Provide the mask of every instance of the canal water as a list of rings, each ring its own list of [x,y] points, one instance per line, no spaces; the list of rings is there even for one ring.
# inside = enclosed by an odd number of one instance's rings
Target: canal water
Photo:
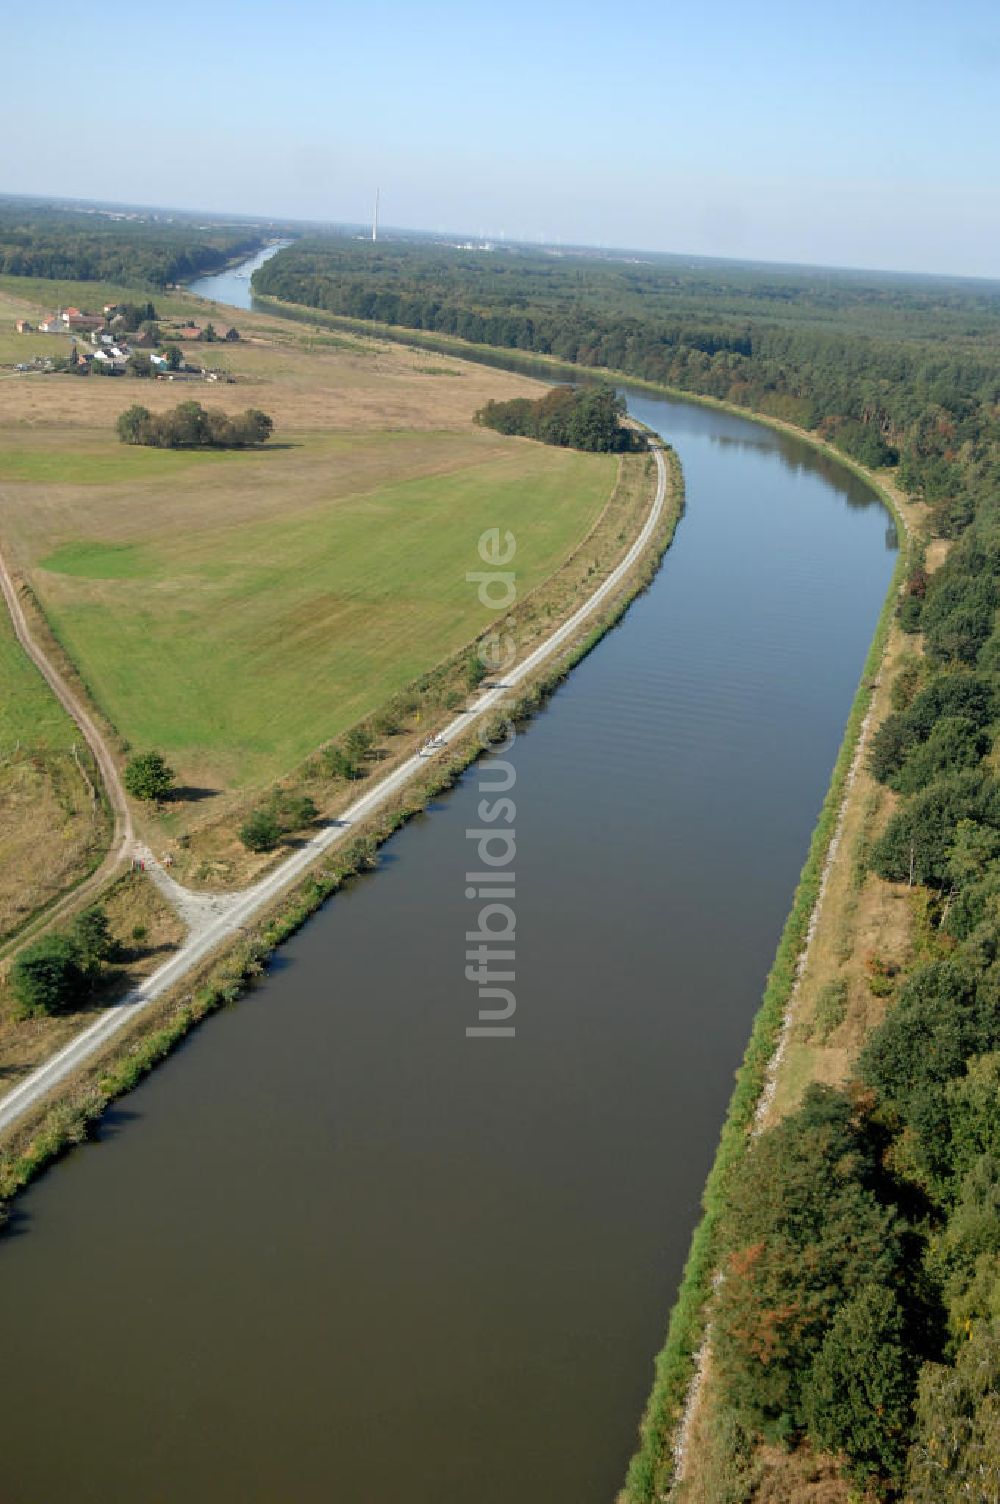
[[[198,278],[189,284],[191,290],[207,300],[235,307],[248,309],[251,305],[250,290],[250,280],[254,271],[290,242],[282,241],[264,247],[244,262],[226,269],[222,272]]]
[[[465,897],[483,770],[477,769],[384,848],[378,872],[353,883],[284,948],[260,986],[204,1027],[19,1202],[12,1233],[0,1242],[0,1323],[6,1360],[0,1423],[0,1499],[5,1504],[285,1504],[466,1504],[610,1504],[628,1461],[732,1083],[828,779],[892,566],[895,541],[889,516],[855,478],[794,440],[733,416],[632,393],[630,408],[678,448],[687,481],[687,511],[656,581],[516,740],[516,1037],[467,1039],[477,1006],[464,955],[477,906]]]

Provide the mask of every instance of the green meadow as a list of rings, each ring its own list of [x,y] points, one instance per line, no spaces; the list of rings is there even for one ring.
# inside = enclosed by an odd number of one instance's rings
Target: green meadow
[[[83,445],[72,451],[12,445],[0,447],[0,480],[99,486],[172,475],[204,460],[226,463],[228,456],[125,446],[105,441],[90,451]],[[124,397],[137,397],[132,389],[127,389]]]
[[[487,527],[512,531],[518,543],[514,568],[521,597],[550,574],[595,521],[615,484],[616,459],[557,450],[519,441],[502,448],[444,434],[424,437],[440,455],[440,472],[371,485],[286,512],[277,493],[269,517],[242,518],[231,503],[221,516],[213,507],[178,529],[169,490],[130,521],[128,539],[96,536],[66,538],[38,558],[33,577],[50,620],[101,706],[132,746],[162,748],[184,778],[230,788],[264,781],[286,770],[321,742],[351,725],[483,630],[492,618],[465,575],[481,567],[476,542]],[[199,476],[188,471],[182,479],[189,502]],[[110,462],[131,463],[132,451],[115,451]],[[198,466],[213,456],[178,456]],[[175,457],[137,450],[143,460]]]

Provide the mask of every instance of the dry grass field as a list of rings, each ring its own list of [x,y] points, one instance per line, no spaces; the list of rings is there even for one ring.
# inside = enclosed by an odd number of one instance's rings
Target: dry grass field
[[[0,613],[0,901],[0,942],[85,873],[99,854],[108,829],[103,809],[93,796],[93,772],[83,739],[17,643],[5,610]]]

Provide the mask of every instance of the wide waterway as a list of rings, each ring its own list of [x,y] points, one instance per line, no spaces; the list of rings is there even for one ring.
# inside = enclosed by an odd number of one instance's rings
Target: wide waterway
[[[738,1063],[823,795],[893,563],[892,521],[858,481],[799,442],[736,417],[633,393],[630,408],[677,446],[687,483],[687,512],[656,582],[515,741],[517,1037],[470,1041],[476,994],[464,977],[466,938],[477,906],[465,898],[481,768],[384,847],[379,872],[353,883],[282,950],[261,986],[208,1023],[105,1120],[97,1143],[72,1152],[19,1200],[12,1234],[0,1242],[0,1317],[6,1373],[0,1419],[0,1499],[5,1504],[285,1504],[465,1504],[609,1504],[623,1477]]]

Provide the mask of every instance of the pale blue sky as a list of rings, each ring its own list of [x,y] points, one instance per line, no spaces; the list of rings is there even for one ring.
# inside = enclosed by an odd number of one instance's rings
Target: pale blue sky
[[[1000,276],[1000,7],[992,0],[957,0],[948,8],[918,0],[800,0],[719,0],[715,5],[646,0],[631,5],[554,0],[403,4],[395,0],[180,0],[149,6],[130,0],[35,0],[4,15],[5,63],[0,102],[0,190],[344,221],[367,219],[377,183],[387,224],[727,256]]]

